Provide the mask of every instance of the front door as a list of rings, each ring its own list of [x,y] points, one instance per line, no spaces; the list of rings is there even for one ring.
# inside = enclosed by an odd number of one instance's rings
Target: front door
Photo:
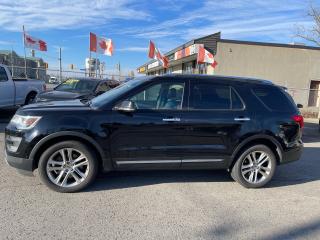
[[[181,114],[184,112],[186,95],[185,93],[186,83],[183,81],[169,79],[149,84],[143,89],[133,94],[125,100],[129,100],[135,103],[136,109],[133,113],[126,113],[117,111],[113,111],[113,129],[111,137],[112,158],[117,168],[123,168],[128,169],[132,168],[136,169],[140,168],[155,169],[179,168],[181,163],[181,157],[172,150],[179,142],[184,130],[179,127],[181,120]]]

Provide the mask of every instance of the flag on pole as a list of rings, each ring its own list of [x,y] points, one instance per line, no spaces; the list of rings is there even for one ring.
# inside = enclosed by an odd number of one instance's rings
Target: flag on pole
[[[199,48],[197,58],[197,63],[208,63],[214,68],[219,64],[215,61],[214,57],[215,56],[204,48],[205,47],[199,46]]]
[[[108,39],[101,37],[100,37],[95,34],[90,32],[90,51],[106,55],[111,56],[112,56],[114,47],[113,48],[113,44],[112,39]]]
[[[169,62],[167,58],[168,57],[163,56],[159,50],[159,49],[155,47],[155,45],[151,40],[149,46],[149,51],[148,55],[150,59],[151,58],[154,59],[160,62],[160,63],[164,68],[168,68],[168,64]]]
[[[41,51],[47,51],[47,44],[46,42],[42,40],[31,36],[25,32],[24,33],[24,45],[27,49],[28,48]]]

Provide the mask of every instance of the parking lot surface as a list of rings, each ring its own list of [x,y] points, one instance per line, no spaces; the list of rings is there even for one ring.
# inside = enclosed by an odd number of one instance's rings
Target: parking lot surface
[[[279,166],[273,181],[264,189],[246,189],[233,182],[226,171],[161,171],[108,173],[100,175],[95,183],[84,192],[72,194],[62,194],[51,191],[41,184],[37,177],[20,176],[14,169],[7,166],[4,160],[4,137],[3,130],[9,118],[2,117],[0,125],[0,239],[320,239],[320,136],[316,121],[307,121],[304,131],[305,149],[301,160],[287,165]]]

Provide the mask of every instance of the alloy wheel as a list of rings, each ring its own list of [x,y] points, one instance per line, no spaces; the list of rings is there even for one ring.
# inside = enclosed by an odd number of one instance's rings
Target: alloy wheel
[[[88,175],[89,171],[89,162],[86,156],[80,151],[76,149],[72,148],[63,148],[53,153],[50,157],[47,163],[46,168],[46,172],[48,176],[52,183],[61,187],[73,187],[78,185],[85,180]]]
[[[253,151],[248,154],[243,160],[241,166],[241,173],[243,177],[248,183],[257,184],[262,182],[270,175],[272,166],[272,162],[270,157],[266,152],[262,151]]]

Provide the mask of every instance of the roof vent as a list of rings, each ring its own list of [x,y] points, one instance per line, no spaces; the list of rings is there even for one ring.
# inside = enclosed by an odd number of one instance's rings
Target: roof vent
[[[293,42],[289,44],[292,44],[290,45],[302,46],[306,46],[306,44],[301,42]]]

